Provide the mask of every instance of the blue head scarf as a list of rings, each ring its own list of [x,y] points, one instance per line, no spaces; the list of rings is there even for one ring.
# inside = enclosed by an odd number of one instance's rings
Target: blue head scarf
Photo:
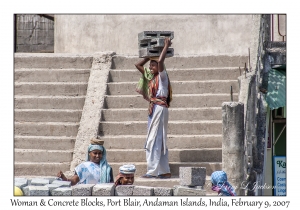
[[[105,158],[106,160],[106,153],[105,148],[101,145],[90,144],[88,147],[87,155],[86,157],[86,161],[90,161],[89,151],[90,152],[94,150],[98,150],[102,151],[103,156],[101,160]]]
[[[107,163],[106,156],[106,150],[104,146],[95,144],[90,144],[88,147],[87,155],[86,157],[86,161],[90,161],[89,151],[90,152],[94,150],[98,150],[102,151],[102,159],[100,161],[99,166],[101,169],[100,183],[109,183],[110,181],[110,172],[111,168],[109,164]]]
[[[236,196],[235,190],[234,189],[229,183],[227,180],[227,174],[223,171],[216,171],[212,173],[211,177],[211,181],[213,185],[212,188],[213,191],[217,191],[219,195],[220,193],[225,196]]]

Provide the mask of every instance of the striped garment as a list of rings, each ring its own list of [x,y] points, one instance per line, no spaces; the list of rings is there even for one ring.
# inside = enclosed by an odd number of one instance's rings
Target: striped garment
[[[149,101],[148,115],[150,116],[152,113],[154,104],[160,105],[168,108],[170,105],[171,100],[172,102],[172,89],[169,78],[168,76],[168,98],[156,96],[158,90],[159,82],[159,74],[155,75],[151,74],[150,69],[149,69],[145,67],[144,70],[144,74],[140,79],[136,88],[136,91],[143,96],[145,100]]]

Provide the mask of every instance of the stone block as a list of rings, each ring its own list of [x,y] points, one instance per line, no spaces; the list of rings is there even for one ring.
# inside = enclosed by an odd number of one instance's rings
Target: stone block
[[[31,52],[31,46],[27,45],[17,45],[17,52]]]
[[[222,154],[227,153],[231,154],[235,153],[239,153],[244,150],[244,104],[240,102],[223,102],[222,105],[222,113],[223,135]]]
[[[50,177],[43,177],[43,179],[49,180],[49,184],[52,184],[53,181],[57,180],[58,177],[52,176],[48,176]]]
[[[174,37],[174,32],[172,31],[144,31],[138,34],[138,39],[139,41],[152,39],[155,38],[161,38],[170,37],[170,39],[173,39]]]
[[[76,185],[72,186],[72,195],[75,196],[91,196],[92,194],[92,190],[94,186],[94,184],[78,184],[80,185]]]
[[[36,186],[30,185],[32,186],[28,186],[28,195],[31,196],[49,196],[50,192],[49,194],[49,188],[45,186]]]
[[[139,57],[142,58],[159,57],[162,51],[162,49],[158,48],[150,48],[146,47],[148,48],[143,48],[139,49]],[[172,48],[168,48],[167,50],[166,57],[170,57],[174,56],[174,49]]]
[[[70,187],[59,187],[61,188],[57,188],[53,190],[52,190],[51,194],[53,195],[51,196],[71,196],[72,194],[72,188]]]
[[[133,195],[133,190],[135,186],[133,185],[118,185],[115,189],[115,195],[118,196],[129,196]]]
[[[57,184],[61,186],[62,187],[71,187],[71,181],[65,181],[59,180],[55,180],[51,183],[53,184]]]
[[[153,196],[154,194],[154,189],[153,187],[141,186],[135,186],[133,190],[133,195],[138,196]]]
[[[164,187],[155,187],[154,190],[154,196],[172,196],[173,194],[173,190],[172,188]]]
[[[31,33],[31,30],[17,30],[17,39],[20,37],[26,38],[24,37],[30,37]]]
[[[24,186],[25,188],[28,184],[28,180],[25,178],[15,178],[14,180],[14,184],[15,186],[21,188],[19,189],[23,189]]]
[[[97,184],[93,187],[92,194],[94,196],[114,196],[115,194],[115,187],[114,183],[99,183],[101,184]]]
[[[139,44],[139,49],[144,48],[160,48],[164,47],[164,38],[154,38],[156,39],[144,40],[140,41]]]
[[[174,196],[206,196],[206,190],[204,190],[202,186],[191,187],[185,186],[175,185],[173,190]]]
[[[52,192],[53,190],[58,188],[62,186],[58,184],[48,184],[44,186],[48,187],[50,195],[52,195]]]
[[[32,178],[30,185],[37,186],[42,186],[46,185],[50,183],[48,179],[46,179],[34,178],[33,180]]]
[[[29,196],[29,186],[25,186],[27,187],[23,187],[22,189],[24,196]]]
[[[179,171],[180,185],[185,186],[204,186],[206,178],[206,167],[179,167]]]

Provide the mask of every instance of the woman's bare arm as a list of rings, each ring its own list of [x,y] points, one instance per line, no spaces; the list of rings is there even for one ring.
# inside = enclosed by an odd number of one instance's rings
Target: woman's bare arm
[[[170,47],[172,43],[171,42],[170,38],[168,36],[166,39],[165,37],[164,43],[164,47],[161,54],[160,55],[158,61],[158,71],[161,72],[164,70],[164,62],[166,55],[168,47]]]
[[[143,74],[144,74],[144,66],[143,68],[144,64],[146,64],[150,59],[149,58],[145,58],[139,62],[135,64],[136,68]]]
[[[80,180],[77,174],[75,172],[75,176],[74,174],[71,178],[67,178],[62,172],[61,170],[57,175],[57,177],[61,178],[63,181],[70,181],[72,186],[77,184]]]

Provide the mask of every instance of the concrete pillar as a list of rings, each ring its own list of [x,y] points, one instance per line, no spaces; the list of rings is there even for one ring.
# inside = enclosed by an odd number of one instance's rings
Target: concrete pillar
[[[245,195],[243,190],[241,186],[243,186],[244,176],[244,104],[240,102],[224,102],[222,105],[223,130],[222,156],[222,168],[227,174],[228,181],[235,189],[237,195]]]

